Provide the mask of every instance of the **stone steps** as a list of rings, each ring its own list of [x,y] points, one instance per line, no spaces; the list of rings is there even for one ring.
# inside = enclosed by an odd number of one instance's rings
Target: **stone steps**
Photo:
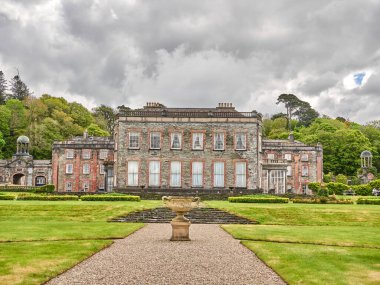
[[[257,222],[241,217],[237,216],[221,210],[213,208],[196,208],[191,211],[185,216],[190,219],[191,223],[196,224],[256,224]],[[162,208],[164,207],[136,212],[132,212],[126,216],[116,218],[111,220],[113,222],[130,222],[153,223],[168,223],[176,216],[169,208]]]

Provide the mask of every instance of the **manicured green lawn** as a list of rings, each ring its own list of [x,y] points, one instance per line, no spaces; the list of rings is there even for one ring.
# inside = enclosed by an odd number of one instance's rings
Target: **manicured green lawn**
[[[374,205],[327,205],[293,204],[256,204],[230,203],[223,201],[207,201],[207,205],[223,209],[236,214],[258,221],[260,225],[223,225],[224,229],[238,239],[281,276],[288,284],[380,284],[380,206]]]
[[[143,226],[143,224],[110,223],[106,220],[133,211],[156,207],[162,205],[161,201],[121,202],[92,202],[70,201],[0,201],[0,284],[39,284],[53,277],[76,264],[89,256],[112,243],[112,239],[125,237]]]

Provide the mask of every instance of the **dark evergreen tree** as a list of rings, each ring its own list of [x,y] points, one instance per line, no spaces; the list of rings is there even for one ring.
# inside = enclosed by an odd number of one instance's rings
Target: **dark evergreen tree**
[[[4,75],[3,71],[0,70],[0,105],[3,105],[5,103],[6,99],[7,83],[4,77]]]
[[[19,75],[20,74],[18,74],[14,76],[11,82],[11,94],[7,97],[10,99],[17,99],[21,101],[32,94],[27,86],[21,79]]]

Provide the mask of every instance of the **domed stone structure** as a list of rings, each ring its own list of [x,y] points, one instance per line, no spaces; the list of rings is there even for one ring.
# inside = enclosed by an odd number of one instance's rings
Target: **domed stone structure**
[[[17,140],[17,151],[16,155],[29,155],[29,145],[30,141],[28,137],[23,135],[21,136],[19,136]]]
[[[371,152],[367,150],[366,150],[362,152],[360,156],[361,160],[361,167],[364,168],[371,168],[372,166],[372,157],[373,157]]]

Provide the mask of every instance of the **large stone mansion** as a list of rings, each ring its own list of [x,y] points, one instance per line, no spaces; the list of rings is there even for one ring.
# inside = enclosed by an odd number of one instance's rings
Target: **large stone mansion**
[[[266,140],[262,138],[263,127],[261,115],[255,111],[249,112],[239,112],[229,103],[221,103],[215,108],[170,108],[158,103],[149,103],[141,109],[126,109],[118,114],[113,138],[92,137],[85,134],[81,137],[75,137],[69,140],[53,144],[52,161],[35,161],[28,153],[29,141],[25,136],[18,139],[18,152],[9,160],[0,160],[0,183],[10,183],[31,186],[53,183],[57,192],[90,192],[120,190],[125,192],[154,191],[175,193],[194,192],[224,193],[228,191],[239,191],[243,193],[259,192],[280,194],[291,192],[300,194],[308,192],[307,183],[322,181],[323,158],[322,145],[310,146],[294,140],[290,134],[289,140]]]

